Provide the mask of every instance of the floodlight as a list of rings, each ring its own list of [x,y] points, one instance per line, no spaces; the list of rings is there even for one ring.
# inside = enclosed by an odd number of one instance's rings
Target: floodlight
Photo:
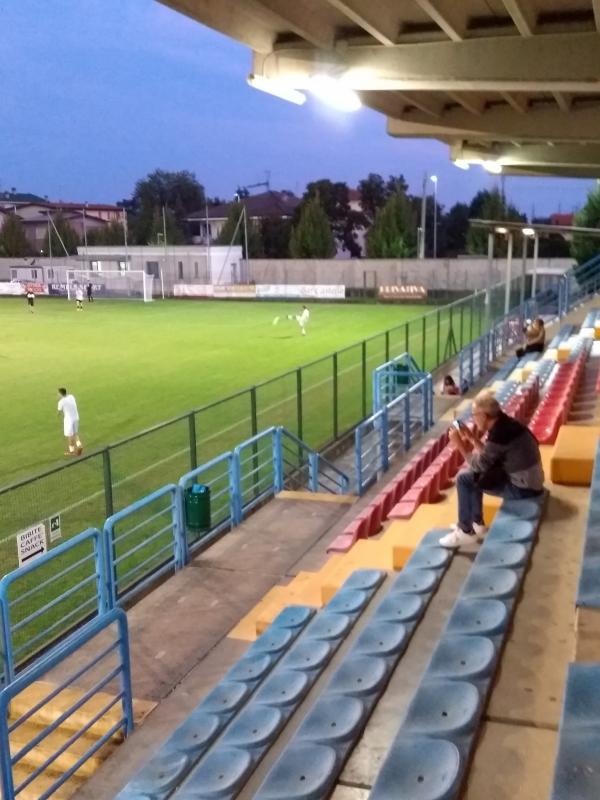
[[[462,170],[469,170],[470,166],[470,162],[464,159],[458,158],[453,162],[456,167]]]
[[[527,237],[531,237],[535,235],[535,231],[532,227],[526,227],[522,229],[522,234]]]
[[[306,101],[306,95],[282,82],[251,74],[249,74],[247,81],[250,86],[264,92],[297,105],[303,105]]]
[[[501,174],[503,169],[501,164],[497,161],[491,160],[487,160],[483,162],[483,166],[486,171],[492,174]]]
[[[344,112],[353,112],[359,110],[362,106],[361,100],[356,92],[340,80],[327,75],[313,75],[310,80],[308,88],[318,99],[336,110]]]
[[[501,227],[495,227],[495,232],[499,234],[506,234],[508,231],[506,227],[499,226]]]

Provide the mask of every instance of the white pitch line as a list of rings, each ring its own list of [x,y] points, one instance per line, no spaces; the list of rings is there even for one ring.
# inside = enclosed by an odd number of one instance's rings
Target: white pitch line
[[[163,464],[164,464],[190,451],[188,446],[165,457],[113,484],[113,489],[120,487],[129,481],[133,480]],[[104,488],[54,513],[64,514],[73,510],[81,505],[104,495]],[[244,420],[240,420],[203,440],[201,444],[207,443],[234,429],[249,419],[247,416]],[[296,398],[296,393],[274,403],[261,410],[261,414],[269,411]],[[303,390],[303,395],[330,382],[330,377]],[[0,539],[0,545],[14,538],[17,532]],[[346,373],[357,368],[360,364],[339,371],[338,376]]]

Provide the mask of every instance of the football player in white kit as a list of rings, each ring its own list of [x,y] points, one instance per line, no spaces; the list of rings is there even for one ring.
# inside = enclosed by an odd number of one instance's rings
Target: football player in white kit
[[[67,456],[81,455],[83,451],[82,443],[79,436],[79,418],[76,400],[72,394],[68,394],[66,388],[62,387],[58,389],[59,400],[58,405],[58,413],[63,413],[63,420],[64,434],[67,439],[68,445],[68,450],[63,453]]]

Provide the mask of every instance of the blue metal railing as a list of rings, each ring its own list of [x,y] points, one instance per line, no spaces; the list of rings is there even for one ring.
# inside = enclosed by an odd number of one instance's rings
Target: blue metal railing
[[[183,530],[179,487],[170,483],[106,519],[104,527],[107,552],[107,563],[110,569],[109,582],[112,606],[142,591],[148,583],[166,572],[182,568],[188,560],[187,540]]]
[[[281,473],[281,459],[277,452],[280,448],[280,428],[270,427],[245,441],[236,447],[233,452],[234,483],[236,488],[234,524],[238,524],[242,521],[243,517],[259,504],[283,488],[283,483]]]
[[[126,615],[121,610],[115,609],[105,613],[68,638],[15,679],[0,692],[0,784],[4,800],[13,800],[29,786],[40,800],[48,799],[91,758],[117,734],[129,735],[133,730],[131,673]],[[76,670],[47,692],[45,697],[15,719],[9,717],[11,703],[34,683],[41,680],[58,667],[64,670],[69,658],[78,653]],[[52,734],[67,722],[94,697],[104,703],[83,726],[72,721],[73,733],[60,746],[52,745]],[[17,770],[28,754],[44,742],[43,763],[34,769]],[[71,692],[60,700],[70,703],[52,722],[46,722],[52,716],[43,712],[68,688]],[[95,725],[107,715],[114,715],[109,720],[110,727],[94,740],[88,738]],[[104,693],[111,690],[116,680],[121,688],[106,701]],[[111,628],[116,629],[111,643],[105,643]],[[100,652],[89,653],[89,644],[93,642]],[[25,726],[28,721],[36,722],[33,731]],[[92,688],[80,689],[82,678],[86,688],[93,679]],[[77,690],[78,699],[72,700],[73,688]],[[75,751],[70,750],[76,743],[80,743]],[[81,745],[89,745],[81,754]],[[34,784],[39,779],[44,780],[44,784]],[[81,664],[83,654],[86,660]],[[101,670],[101,678],[96,677]]]
[[[336,494],[345,494],[349,491],[350,479],[344,472],[285,428],[280,428],[280,437],[278,451],[281,461],[280,473],[281,477],[281,489],[286,488],[287,482],[293,479],[293,485],[307,485],[310,491],[315,492],[323,491]],[[298,475],[302,476],[299,483]],[[294,461],[294,452],[297,458]]]
[[[420,369],[411,354],[405,352],[381,365],[374,370],[372,376],[372,413],[375,413],[397,397],[405,392],[407,388],[415,384],[428,374]]]
[[[360,496],[371,485],[389,468],[390,461],[397,455],[410,449],[414,438],[428,430],[433,423],[433,386],[431,374],[427,374],[402,394],[384,406],[357,426],[355,430],[355,471],[356,491]]]
[[[107,610],[110,604],[105,564],[105,552],[101,532],[96,529],[88,529],[35,560],[4,576],[0,582],[0,644],[2,652],[2,672],[0,676],[0,686],[15,679],[16,665],[53,642],[84,619]]]
[[[187,473],[179,480],[178,485],[180,489],[180,512],[182,523],[186,533],[188,550],[192,553],[198,544],[204,546],[232,526],[235,515],[237,489],[233,480],[232,467],[233,453],[229,451]],[[210,503],[210,524],[209,529],[201,532],[190,530],[186,524],[184,503],[186,490],[195,483],[203,484],[208,487]]]

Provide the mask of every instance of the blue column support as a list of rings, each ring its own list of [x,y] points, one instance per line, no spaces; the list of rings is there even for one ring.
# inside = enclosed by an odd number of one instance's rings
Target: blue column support
[[[385,473],[389,468],[389,443],[388,420],[388,411],[387,407],[383,407],[381,415],[380,435],[381,439],[380,443],[381,451],[381,461],[382,469]]]
[[[274,488],[275,494],[283,490],[284,480],[282,445],[282,429],[280,425],[273,430],[272,440],[273,452]]]
[[[316,451],[309,453],[309,487],[311,492],[318,492],[319,487],[318,484],[319,460],[319,455]]]

